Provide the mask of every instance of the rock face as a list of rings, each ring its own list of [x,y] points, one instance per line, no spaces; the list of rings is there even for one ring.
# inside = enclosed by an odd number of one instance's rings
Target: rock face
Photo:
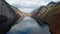
[[[13,10],[8,3],[4,0],[0,0],[0,34],[6,34],[15,23],[21,16],[22,15],[20,15]]]
[[[0,15],[0,24],[7,21],[8,19],[6,16]]]
[[[49,4],[49,6],[47,6],[48,9],[42,13],[40,13],[40,15],[38,16],[38,15],[36,15],[36,18],[34,14],[32,17],[37,20],[42,20],[44,23],[48,24],[51,34],[60,34],[60,2],[57,2],[55,5],[53,4],[53,5],[51,5]],[[34,13],[37,14],[37,13]],[[53,6],[54,5],[54,6]],[[39,19],[38,19],[39,18]]]
[[[54,7],[50,7],[50,10],[49,8],[47,13],[46,11],[46,15],[45,13],[44,18],[41,19],[45,19],[43,20],[47,21],[48,24],[51,32],[53,34],[60,34],[60,4],[56,4]]]
[[[11,7],[17,14],[21,16],[19,19],[20,20],[16,20],[18,21],[14,24],[16,24],[22,20],[25,16],[25,13],[19,10],[17,7],[11,6]]]
[[[43,23],[45,22],[40,19],[40,15],[45,12],[48,8],[46,6],[43,6],[39,7],[40,8],[33,10],[36,12],[32,13],[32,16],[31,17],[35,19],[40,26],[44,26],[45,24]]]

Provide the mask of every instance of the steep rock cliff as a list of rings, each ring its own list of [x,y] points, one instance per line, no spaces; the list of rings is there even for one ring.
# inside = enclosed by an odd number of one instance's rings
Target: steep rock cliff
[[[57,2],[56,3],[54,2],[54,3],[50,3],[47,5],[47,10],[45,10],[43,8],[44,12],[43,13],[40,13],[37,11],[35,14],[37,14],[37,15],[35,15],[33,14],[33,16],[32,16],[37,22],[38,20],[42,20],[38,22],[38,25],[39,23],[41,24],[40,22],[42,21],[44,23],[48,24],[51,34],[60,34],[60,2]],[[38,16],[38,13],[41,14]],[[39,9],[39,10],[42,11]],[[38,13],[37,12],[38,12]]]
[[[8,3],[4,0],[0,0],[0,34],[6,34],[15,23],[21,16],[12,9]]]

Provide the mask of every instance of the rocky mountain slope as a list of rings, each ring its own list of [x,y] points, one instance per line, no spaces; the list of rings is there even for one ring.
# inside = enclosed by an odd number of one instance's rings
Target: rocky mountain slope
[[[55,2],[50,2],[46,7],[45,10],[40,7],[41,9],[39,9],[40,10],[33,14],[33,13],[31,17],[34,18],[38,23],[40,26],[44,24],[48,24],[49,28],[50,28],[50,32],[51,32],[51,34],[60,34],[59,32],[60,32],[60,29],[59,26],[60,26],[60,18],[59,17],[60,17],[60,2],[57,2],[55,3]],[[40,11],[40,13],[39,12]],[[43,22],[41,23],[41,22]],[[42,23],[44,23],[42,24]],[[42,9],[42,10],[41,9]],[[42,12],[42,13],[41,13]]]
[[[9,4],[4,0],[0,0],[0,34],[6,34],[10,29],[16,22],[16,21],[22,16],[18,14],[20,13],[18,13],[14,10],[13,10]]]

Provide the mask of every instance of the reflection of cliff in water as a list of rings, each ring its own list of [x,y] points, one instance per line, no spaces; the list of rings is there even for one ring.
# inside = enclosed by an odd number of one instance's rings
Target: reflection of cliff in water
[[[60,28],[57,26],[60,26],[59,22],[60,24],[60,17],[59,19],[60,15],[60,2],[50,2],[48,5],[44,6],[42,6],[38,9],[37,10],[34,14],[33,12],[31,17],[35,19],[40,26],[44,25],[42,24],[47,24],[49,26],[49,30],[51,33],[52,34],[60,34]],[[41,7],[42,7],[42,8],[41,9]]]
[[[7,34],[50,34],[48,26],[46,25],[47,24],[47,21],[44,20],[44,15],[45,15],[45,17],[46,17],[46,15],[49,15],[50,13],[53,13],[54,11],[49,13],[49,12],[47,12],[48,9],[53,7],[55,9],[55,7],[59,7],[58,9],[59,11],[58,12],[60,11],[59,8],[60,8],[60,2],[59,3],[54,3],[54,2],[49,3],[47,6],[41,6],[41,7],[39,7],[38,9],[34,10],[35,12],[32,12],[31,14],[24,13],[19,10],[16,7],[12,6],[5,2],[5,0],[0,0],[1,2],[0,2],[0,34],[5,34],[6,32]],[[51,25],[50,27],[54,25]],[[29,17],[27,17],[28,15]],[[48,23],[49,25],[50,23]],[[31,17],[33,17],[31,18]],[[33,19],[33,18],[35,18]],[[18,20],[18,19],[20,19]],[[36,19],[34,20],[34,19]],[[37,20],[35,21],[35,20]],[[38,21],[36,22],[36,21]],[[42,27],[42,26],[44,26]],[[47,13],[47,14],[46,14]],[[46,14],[46,15],[45,14]],[[48,17],[48,16],[47,16]],[[23,18],[24,18],[24,19]],[[46,19],[46,18],[45,18]],[[23,19],[23,20],[22,19]],[[21,20],[22,20],[22,21]],[[51,23],[52,23],[52,22]],[[55,24],[55,23],[54,23]],[[56,23],[57,24],[57,23]],[[39,25],[38,25],[39,24]],[[12,28],[11,28],[12,27]],[[11,29],[10,28],[11,28]],[[10,30],[10,31],[9,31]],[[9,32],[8,31],[9,31]],[[8,33],[7,32],[8,32]]]
[[[50,1],[52,2],[48,3],[49,4],[45,6],[41,6],[37,9],[36,9],[31,13],[31,17],[35,19],[41,27],[43,25],[46,24],[47,24],[44,19],[42,19],[44,16],[48,11],[49,8],[50,10],[52,6],[53,7],[60,5],[60,2],[56,2]],[[43,21],[44,21],[44,22],[43,23]]]
[[[13,8],[11,8],[11,6],[4,0],[0,0],[0,34],[6,34],[10,29],[16,22],[21,16],[19,13],[18,14],[16,10],[13,10]]]
[[[49,29],[47,25],[43,26],[45,27],[40,27],[34,19],[30,17],[25,17],[24,19],[17,24],[13,26],[9,32],[7,33],[10,34],[8,33],[15,34],[50,34],[49,31]]]

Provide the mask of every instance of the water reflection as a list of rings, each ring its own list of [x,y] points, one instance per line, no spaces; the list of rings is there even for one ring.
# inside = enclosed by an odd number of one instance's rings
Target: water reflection
[[[24,19],[17,24],[11,28],[11,30],[6,34],[50,34],[49,31],[49,29],[47,25],[43,27],[40,27],[34,19],[30,17],[25,17]]]

